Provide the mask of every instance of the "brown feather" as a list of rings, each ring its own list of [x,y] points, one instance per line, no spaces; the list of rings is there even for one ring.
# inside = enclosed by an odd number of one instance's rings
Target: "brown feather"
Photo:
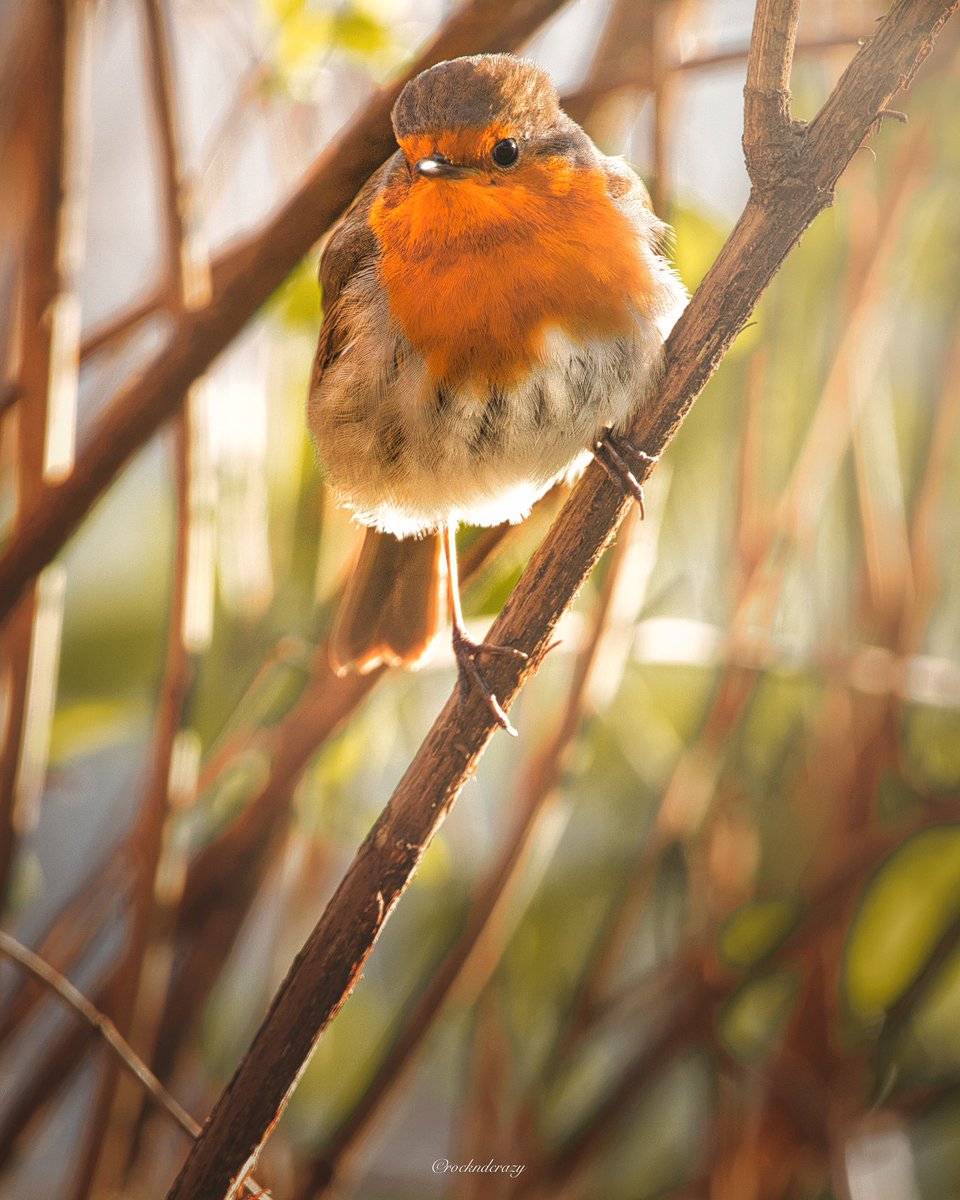
[[[368,528],[356,563],[339,606],[330,643],[331,663],[339,675],[353,670],[364,673],[381,664],[417,667],[426,656],[441,625],[443,586],[441,537],[437,534],[402,541],[389,534]]]

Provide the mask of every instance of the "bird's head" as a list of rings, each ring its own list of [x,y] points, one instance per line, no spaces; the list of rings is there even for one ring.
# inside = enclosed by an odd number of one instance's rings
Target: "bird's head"
[[[588,157],[593,146],[579,128],[562,112],[555,89],[548,75],[533,62],[506,53],[461,58],[436,64],[409,82],[400,94],[392,113],[394,130],[414,184],[454,184],[468,181],[485,187],[535,181],[543,175],[546,162],[554,172],[563,162],[575,167],[578,158]]]

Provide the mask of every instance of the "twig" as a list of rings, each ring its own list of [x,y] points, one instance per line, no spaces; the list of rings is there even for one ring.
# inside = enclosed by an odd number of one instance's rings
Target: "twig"
[[[0,1172],[4,1169],[15,1154],[19,1140],[25,1132],[49,1106],[86,1057],[92,1035],[91,1027],[86,1023],[71,1022],[49,1042],[42,1055],[37,1055],[31,1063],[29,1072],[24,1076],[10,1105],[0,1121]],[[104,980],[98,983],[91,1002],[100,1012],[109,1007],[116,976],[115,971]]]
[[[189,449],[188,408],[177,414],[173,435],[177,519],[175,556],[164,673],[154,739],[151,768],[138,816],[129,840],[136,865],[133,905],[120,964],[112,1016],[119,1030],[128,1035],[135,1021],[156,903],[156,882],[164,841],[164,830],[169,815],[168,792],[171,759],[189,680],[189,664],[183,636],[188,564],[190,456]],[[156,136],[163,198],[162,213],[166,260],[167,304],[173,314],[195,306],[200,286],[189,260],[185,221],[175,77],[171,41],[161,0],[142,0],[145,34],[145,57]],[[134,1122],[115,1119],[133,1103],[109,1063],[101,1076],[72,1183],[72,1200],[84,1200],[95,1187],[121,1187],[126,1157],[125,1143],[132,1135]]]
[[[16,461],[17,503],[14,531],[23,530],[30,506],[41,502],[44,494],[44,467],[50,394],[54,385],[54,349],[57,330],[63,327],[56,301],[62,289],[62,221],[64,202],[65,97],[68,54],[68,20],[65,0],[45,5],[42,17],[31,25],[29,53],[38,94],[34,103],[23,102],[22,118],[29,131],[38,189],[27,231],[21,295],[22,316]],[[23,589],[17,598],[18,606],[10,605],[11,620],[0,643],[7,678],[6,715],[0,748],[0,903],[5,897],[17,841],[23,831],[24,813],[18,797],[28,731],[31,658],[38,601],[36,588]]]
[[[124,309],[116,315],[107,319],[90,333],[82,342],[80,348],[80,358],[82,362],[117,342],[122,342],[131,337],[142,324],[159,313],[163,308],[164,293],[162,289],[156,288],[147,295]]]
[[[5,931],[0,930],[0,953],[19,965],[38,982],[49,989],[103,1040],[126,1070],[135,1078],[155,1101],[192,1140],[199,1136],[201,1127],[170,1093],[121,1034],[113,1022],[63,975],[42,958]],[[69,1074],[82,1055],[84,1042],[69,1034],[67,1040],[59,1043],[60,1052],[47,1060],[54,1073]],[[267,1195],[251,1177],[244,1184],[245,1191],[254,1196]],[[106,1000],[116,981],[116,973],[100,990]],[[48,1094],[57,1088],[45,1086],[43,1090]],[[34,1111],[31,1103],[24,1111]],[[33,1082],[42,1084],[43,1080],[35,1078]]]
[[[715,1052],[722,1050],[713,1031],[715,1018],[722,1005],[749,981],[763,976],[773,964],[795,964],[809,954],[825,936],[837,934],[839,913],[848,912],[861,894],[866,881],[874,877],[894,850],[916,832],[960,815],[960,795],[947,804],[922,815],[910,828],[870,833],[851,841],[819,876],[805,907],[804,919],[784,939],[770,957],[759,962],[746,972],[727,971],[715,961],[719,922],[704,929],[676,964],[668,1017],[642,1052],[629,1064],[611,1089],[558,1150],[520,1175],[511,1197],[535,1195],[540,1190],[552,1197],[559,1181],[571,1178],[639,1093],[671,1061],[686,1048],[700,1041],[709,1043]],[[862,777],[859,785],[869,788],[873,785]]]
[[[955,386],[960,374],[960,325],[954,315],[954,333],[945,355],[942,369],[935,376],[943,382],[934,409],[934,418],[921,485],[913,509],[909,540],[913,571],[914,591],[903,615],[898,640],[901,653],[907,655],[915,652],[922,642],[922,633],[936,599],[941,573],[937,558],[938,503],[950,479],[951,450],[960,424],[960,389]]]
[[[162,218],[167,286],[166,304],[175,312],[192,307],[192,289],[188,287],[185,198],[183,185],[174,65],[162,0],[142,0],[141,5],[146,34],[144,58],[150,95],[151,111],[155,125],[162,191]]]
[[[116,850],[64,903],[46,930],[36,938],[36,953],[62,973],[67,973],[89,949],[92,942],[107,923],[112,913],[123,909],[131,887],[128,863]],[[10,992],[0,1016],[0,1052],[22,1027],[47,993],[26,977]]]
[[[267,1134],[281,1114],[319,1036],[349,995],[385,922],[496,728],[486,705],[474,698],[454,696],[448,703],[353,862],[278,993],[247,1054],[221,1097],[168,1197],[173,1200],[235,1194],[234,1181],[252,1167]],[[783,260],[813,219],[831,200],[835,183],[892,95],[906,86],[960,0],[898,0],[871,40],[853,60],[824,107],[802,135],[791,161],[789,186],[775,188],[762,177],[733,233],[668,341],[666,370],[659,396],[640,417],[628,436],[655,455],[666,447]],[[519,582],[510,601],[490,631],[489,640],[523,649],[530,659],[519,669],[511,662],[495,664],[489,681],[508,710],[525,679],[535,672],[553,637],[554,628],[623,520],[628,503],[597,467],[588,471]]]
[[[740,64],[749,58],[749,48],[743,48],[681,60],[672,66],[672,70],[680,72],[695,72]],[[794,59],[807,55],[820,55],[825,51],[837,49],[855,49],[863,44],[863,37],[853,32],[823,37],[799,40],[794,47]]]
[[[548,1160],[533,1165],[519,1177],[509,1193],[510,1198],[543,1194],[552,1197],[563,1182],[570,1181],[580,1164],[605,1136],[612,1122],[635,1096],[649,1083],[685,1048],[699,1039],[709,1040],[713,1014],[721,991],[701,980],[695,987],[688,982],[677,986],[670,1006],[661,1017],[659,1032],[654,1033],[648,1045],[629,1065],[600,1103],[569,1139]]]
[[[137,1079],[153,1098],[192,1139],[200,1135],[200,1126],[166,1089],[117,1030],[116,1026],[65,977],[32,951],[5,931],[0,930],[0,952],[17,963],[37,980],[52,990],[70,1009],[102,1038],[127,1071]]]

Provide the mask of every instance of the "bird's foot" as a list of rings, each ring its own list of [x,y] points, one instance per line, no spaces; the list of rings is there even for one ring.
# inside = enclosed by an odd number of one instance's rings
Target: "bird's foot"
[[[633,497],[638,503],[641,518],[645,517],[645,505],[643,488],[635,473],[631,462],[644,465],[657,462],[660,456],[649,454],[635,445],[627,438],[608,429],[592,448],[593,455],[609,476],[628,495]]]
[[[469,638],[463,629],[454,623],[452,634],[452,642],[461,684],[466,687],[473,686],[481,695],[500,727],[512,736],[517,736],[517,731],[511,723],[485,678],[476,660],[482,655],[502,655],[526,661],[529,657],[526,653],[515,648],[482,642],[478,643]]]

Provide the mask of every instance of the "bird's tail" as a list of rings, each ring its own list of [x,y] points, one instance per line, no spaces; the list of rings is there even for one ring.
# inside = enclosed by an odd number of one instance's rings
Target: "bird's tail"
[[[380,664],[416,667],[425,659],[441,626],[444,586],[441,537],[434,533],[418,539],[402,539],[368,528],[336,616],[330,642],[331,663],[339,675],[353,670],[364,674]]]

